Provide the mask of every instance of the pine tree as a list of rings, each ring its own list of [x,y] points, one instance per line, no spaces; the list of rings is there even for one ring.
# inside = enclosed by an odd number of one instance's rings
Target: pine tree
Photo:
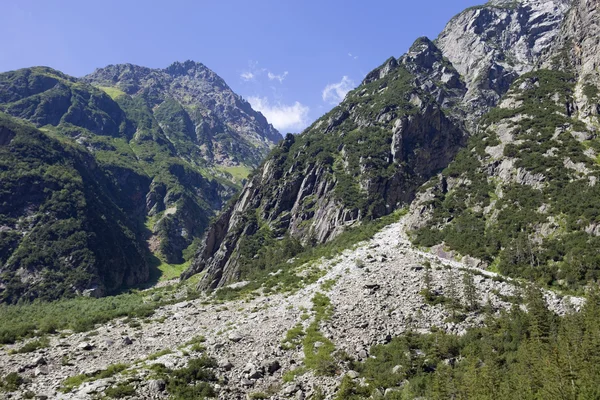
[[[463,289],[466,309],[470,311],[476,311],[479,307],[477,289],[475,285],[473,273],[471,270],[467,270],[467,271],[463,273]]]
[[[452,313],[452,319],[455,320],[457,315],[456,313],[459,307],[460,307],[460,303],[456,285],[456,281],[453,269],[447,269],[447,275],[446,288],[445,290],[448,303]]]

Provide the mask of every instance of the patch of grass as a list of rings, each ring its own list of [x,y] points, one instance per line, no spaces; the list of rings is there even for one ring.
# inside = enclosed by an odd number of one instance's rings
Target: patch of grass
[[[31,341],[27,343],[20,348],[19,349],[10,351],[9,354],[18,354],[29,353],[40,349],[49,347],[50,342],[47,337],[43,337],[38,339]]]
[[[229,174],[234,178],[236,182],[240,183],[243,179],[247,179],[250,174],[252,170],[251,168],[244,165],[238,166],[222,166],[218,167],[218,169],[225,172]]]
[[[282,341],[282,347],[289,349],[295,348],[301,344],[301,340],[305,335],[304,330],[302,324],[298,324],[286,332],[286,337]]]
[[[105,369],[92,374],[82,374],[69,377],[62,382],[62,391],[66,393],[86,382],[109,378],[123,371],[130,366],[127,364],[117,363],[109,366]]]
[[[321,284],[321,288],[325,291],[330,291],[337,282],[338,279],[336,278],[334,279],[329,279],[324,282]]]
[[[3,379],[0,379],[0,389],[5,390],[3,391],[13,392],[19,389],[22,384],[27,383],[22,376],[15,372],[8,373]]]
[[[167,382],[167,389],[172,399],[179,400],[185,400],[195,398],[199,398],[214,397],[216,394],[211,384],[217,380],[216,376],[212,370],[217,366],[216,361],[206,356],[199,358],[190,360],[185,368],[174,370],[163,370],[162,373]]]
[[[303,374],[307,373],[307,368],[305,367],[298,367],[298,368],[291,370],[285,372],[282,377],[283,382],[286,383],[293,382],[296,378],[298,376],[305,375]]]
[[[99,86],[97,87],[107,94],[114,100],[121,96],[126,96],[126,93],[115,87]]]
[[[163,356],[168,354],[172,354],[174,352],[170,349],[165,349],[158,352],[152,354],[147,357],[146,359],[150,361],[155,360]]]
[[[311,369],[318,375],[333,376],[337,371],[338,366],[333,354],[335,351],[335,344],[320,332],[320,324],[331,317],[332,309],[330,298],[321,293],[317,293],[313,298],[313,307],[312,309],[315,313],[315,319],[306,330],[306,334],[303,340],[304,357],[304,363],[306,367]]]
[[[0,319],[3,323],[0,327],[0,343],[5,344],[14,343],[16,340],[47,333],[54,333],[58,330],[65,329],[71,329],[76,332],[84,332],[94,329],[94,326],[120,317],[145,318],[151,316],[157,307],[174,302],[174,299],[164,300],[156,294],[165,293],[173,289],[169,287],[143,292],[134,291],[130,293],[97,299],[85,297],[80,297],[52,302],[39,302],[16,305],[0,305]]]
[[[170,264],[166,262],[160,257],[155,257],[161,262],[156,267],[160,274],[159,281],[166,281],[179,278],[184,271],[190,267],[191,263],[191,259],[181,264]]]
[[[268,399],[269,397],[269,395],[263,392],[254,392],[249,395],[250,399]]]
[[[115,386],[109,388],[104,391],[105,395],[110,398],[123,398],[131,396],[135,396],[136,394],[135,388],[130,384],[124,382],[120,382]]]

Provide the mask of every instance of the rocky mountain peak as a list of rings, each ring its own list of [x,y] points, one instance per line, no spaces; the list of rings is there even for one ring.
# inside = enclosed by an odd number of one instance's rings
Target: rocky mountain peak
[[[565,15],[571,2],[563,0],[533,0],[511,1],[498,0],[489,2],[482,6],[471,7],[454,17],[448,24],[436,40],[436,44],[464,79],[468,90],[463,102],[467,114],[472,116],[468,122],[473,130],[477,119],[491,107],[495,105],[517,77],[532,70],[537,64],[541,55],[548,50],[558,35]]]
[[[114,87],[136,98],[140,98],[152,108],[174,101],[182,107],[186,115],[185,119],[191,121],[187,125],[185,136],[197,137],[200,145],[204,145],[203,156],[219,164],[236,165],[243,161],[251,166],[257,166],[271,147],[281,139],[279,132],[270,125],[261,113],[257,112],[228,86],[222,78],[201,63],[188,60],[184,62],[176,62],[164,69],[152,69],[129,64],[113,65],[98,70],[82,79],[99,87]]]

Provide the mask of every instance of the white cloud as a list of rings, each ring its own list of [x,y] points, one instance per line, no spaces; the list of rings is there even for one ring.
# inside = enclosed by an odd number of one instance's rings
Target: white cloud
[[[359,57],[352,54],[353,53],[348,53],[348,56],[356,60],[356,59],[360,58]]]
[[[322,96],[323,101],[333,104],[337,104],[342,101],[345,97],[347,93],[355,87],[355,83],[347,76],[343,76],[341,81],[337,83],[329,84],[323,89]]]
[[[272,106],[267,98],[252,96],[247,99],[252,107],[263,114],[272,125],[283,133],[290,130],[300,131],[308,125],[308,119],[309,107],[302,104],[296,101],[293,105],[286,105],[279,103]]]
[[[254,80],[255,76],[253,72],[247,71],[248,72],[244,72],[239,76],[245,81],[249,81]]]
[[[278,80],[281,84],[288,74],[288,71],[286,71],[282,74],[281,75],[277,75],[269,71],[268,74],[269,81],[270,80]]]

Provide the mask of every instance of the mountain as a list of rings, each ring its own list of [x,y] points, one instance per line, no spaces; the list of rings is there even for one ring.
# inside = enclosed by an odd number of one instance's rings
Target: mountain
[[[435,41],[419,38],[404,56],[389,59],[380,67],[369,73],[359,87],[348,94],[342,103],[297,136],[288,136],[270,155],[245,186],[235,203],[231,204],[211,227],[195,261],[184,277],[206,270],[200,287],[215,288],[251,275],[250,271],[264,268],[262,257],[273,257],[260,249],[277,247],[284,238],[305,248],[332,240],[350,226],[381,217],[410,204],[420,186],[446,168],[473,135],[478,131],[480,118],[495,106],[519,76],[534,69],[542,56],[558,38],[564,17],[569,7],[566,1],[495,1],[469,9],[453,18]]]
[[[201,64],[189,61],[174,64],[164,70],[154,70],[130,65],[110,66],[82,79],[73,78],[51,68],[35,67],[0,74],[0,111],[2,115],[3,189],[0,202],[2,253],[0,260],[0,286],[3,301],[39,298],[52,299],[88,290],[96,296],[146,281],[160,263],[180,264],[185,261],[208,225],[210,219],[236,191],[249,172],[278,140],[279,133],[210,70]]]
[[[599,66],[597,1],[578,1],[571,9],[551,51],[544,55],[539,68],[518,78],[496,109],[487,114],[480,122],[480,133],[470,139],[467,148],[461,151],[445,171],[429,183],[413,206],[415,239],[418,244],[429,246],[442,244],[456,252],[474,257],[507,275],[522,277],[571,290],[577,290],[600,277],[598,249],[600,230],[599,198],[600,187],[597,183],[600,177],[598,129],[600,105],[597,65]]]
[[[253,110],[248,102],[232,91],[223,79],[202,64],[191,61],[181,63],[177,62],[164,69],[152,69],[129,64],[107,66],[81,79],[105,90],[117,99],[123,92],[136,100],[143,100],[146,106],[153,111],[153,115],[177,151],[177,155],[193,163],[198,158],[224,166],[244,165],[255,168],[264,158],[272,146],[280,140],[281,136],[266,120],[263,115]]]
[[[185,277],[195,278],[102,298],[77,298],[0,306],[0,397],[80,399],[113,398],[173,398],[358,400],[363,399],[600,399],[600,200],[599,0],[493,1],[455,16],[437,40],[419,38],[404,56],[390,58],[372,72],[343,102],[299,135],[288,135],[268,155],[210,226]],[[3,108],[32,122],[0,113],[0,259],[3,264],[3,300],[49,298],[54,292],[93,291],[92,284],[145,279],[148,251],[143,224],[156,228],[176,213],[182,222],[198,221],[198,216],[179,212],[222,202],[236,186],[216,161],[234,165],[217,144],[213,159],[186,128],[186,115],[199,126],[186,102],[168,96],[163,82],[160,95],[118,86],[96,87],[47,69],[32,69],[28,79],[42,86],[49,75],[61,85],[38,96],[24,92],[22,104],[7,89]],[[186,132],[202,157],[186,157],[175,132]],[[161,184],[168,193],[151,189]]]

